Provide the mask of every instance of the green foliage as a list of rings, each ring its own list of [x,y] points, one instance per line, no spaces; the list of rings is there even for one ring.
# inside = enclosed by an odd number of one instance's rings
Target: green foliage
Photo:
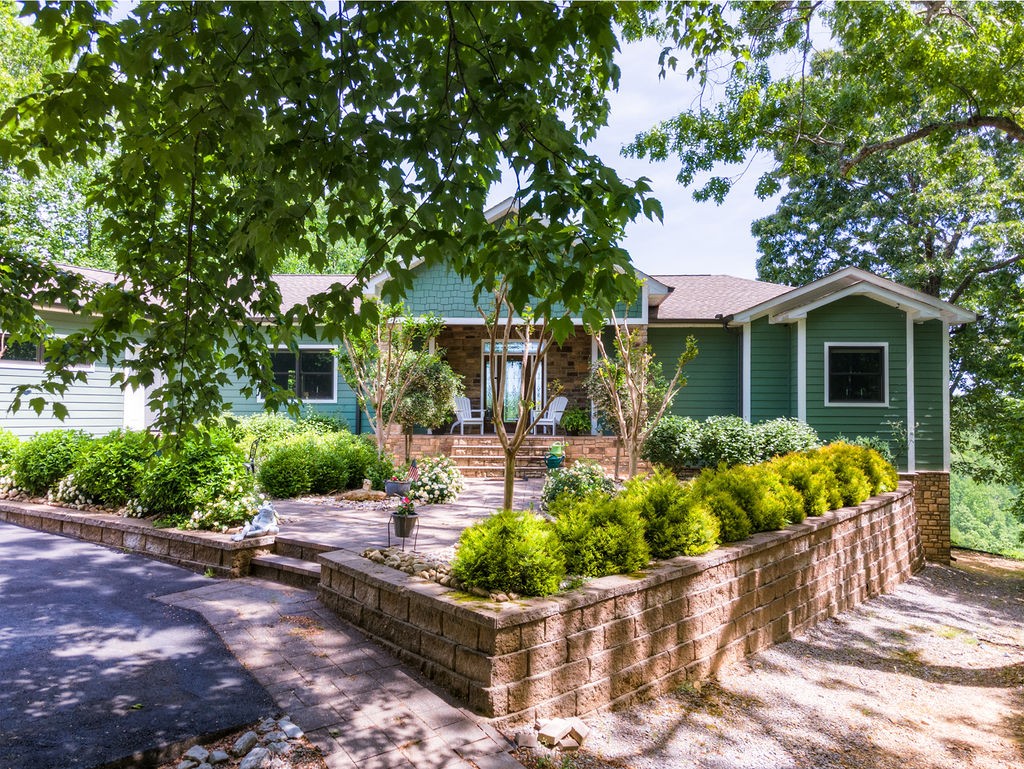
[[[20,444],[20,440],[12,433],[0,427],[0,475],[6,474],[10,469]]]
[[[62,478],[69,473],[90,439],[85,433],[75,430],[54,430],[37,434],[29,440],[20,444],[13,460],[14,480],[16,487],[34,495],[42,495]]]
[[[867,494],[865,498],[881,493],[895,490],[898,483],[898,475],[896,470],[890,463],[886,462],[878,452],[866,447],[837,442],[822,448],[818,451],[830,460],[834,467],[837,460],[840,464],[860,469],[867,483]]]
[[[589,434],[591,427],[591,418],[588,410],[581,408],[568,409],[563,413],[559,423],[562,428],[569,434]]]
[[[772,460],[771,465],[777,471],[784,482],[795,489],[803,498],[803,516],[819,516],[844,504],[838,481],[832,467],[812,452],[808,453],[801,452],[786,455]]]
[[[687,417],[667,416],[660,421],[644,444],[642,457],[655,464],[660,464],[678,473],[685,469],[697,467],[717,467],[723,463],[729,465],[765,462],[775,456],[819,446],[818,436],[812,428],[798,420],[782,418],[751,424],[737,416],[714,416],[700,422]]]
[[[857,505],[869,498],[872,493],[872,483],[863,469],[859,454],[860,450],[847,444],[837,443],[823,447],[813,455],[822,461],[832,470],[838,484],[838,494],[844,506]]]
[[[627,482],[621,494],[621,502],[628,507],[636,509],[644,523],[645,537],[652,557],[662,559],[678,555],[697,556],[715,548],[718,542],[720,528],[718,520],[704,504],[698,502],[688,487],[683,485],[668,469],[658,468],[652,476],[634,478]]]
[[[253,482],[245,467],[246,455],[234,442],[226,430],[214,430],[207,433],[192,434],[162,448],[160,454],[152,458],[138,482],[138,506],[144,513],[155,515],[167,524],[177,526],[188,526],[194,519],[196,523],[204,519],[206,508],[222,500],[227,505],[252,494]],[[246,518],[241,509],[224,510],[224,517],[241,524]]]
[[[955,472],[951,474],[950,489],[951,517],[951,541],[956,546],[1020,559],[1024,559],[1024,526],[1012,515],[1012,505],[1016,494],[1013,488],[997,483],[981,483],[965,475]]]
[[[842,436],[838,436],[835,442],[847,442],[852,445],[870,449],[876,452],[887,462],[893,465],[896,465],[896,458],[892,446],[890,442],[878,436],[873,435],[869,436],[858,435],[848,441]]]
[[[621,496],[613,496],[601,491],[594,491],[581,498],[564,495],[557,498],[551,506],[551,512],[555,517],[554,526],[564,553],[566,571],[570,574],[587,577],[598,577],[615,574],[636,572],[646,566],[651,556],[644,535],[644,523],[636,506],[628,504]]]
[[[326,494],[360,486],[363,478],[370,478],[375,488],[383,488],[383,482],[392,475],[393,467],[390,457],[378,458],[374,447],[363,437],[358,437],[345,431],[322,434],[308,432],[296,434],[272,445],[265,459],[259,464],[257,473],[260,486],[265,493],[276,498],[288,498],[309,494]]]
[[[551,470],[546,477],[541,496],[541,505],[546,510],[557,498],[564,495],[579,499],[597,491],[609,493],[614,489],[614,482],[605,472],[601,464],[591,460],[577,460],[570,466]]]
[[[301,431],[314,433],[322,435],[340,432],[349,432],[348,423],[342,417],[317,411],[308,407],[299,419],[298,424]]]
[[[737,507],[747,514],[752,532],[780,530],[789,524],[804,520],[804,501],[796,489],[784,483],[780,474],[769,464],[755,465],[737,465],[730,468],[723,467],[718,470],[705,470],[693,483],[693,490],[699,499],[703,498],[730,497]],[[722,499],[708,505],[715,511],[715,504],[722,505]],[[726,535],[726,521],[722,521],[723,539]],[[734,513],[726,506],[730,516]]]
[[[155,443],[146,432],[118,430],[88,443],[74,464],[73,473],[77,489],[95,502],[113,508],[121,507],[137,494],[138,484],[147,462],[156,449]]]
[[[311,436],[295,436],[284,441],[277,443],[258,467],[258,479],[261,489],[270,496],[276,498],[290,498],[309,493],[312,486],[311,470],[314,462],[315,442]]]
[[[565,573],[565,563],[557,537],[550,524],[531,512],[501,511],[464,530],[460,537],[452,567],[453,575],[465,585],[493,591],[512,592],[524,595],[543,596],[556,592]]]
[[[464,479],[456,463],[451,457],[446,456],[424,457],[418,463],[419,477],[411,483],[410,493],[413,499],[429,504],[453,502],[464,489]]]
[[[617,8],[612,4],[497,4],[482,14],[472,5],[449,4],[427,14],[414,4],[247,3],[226,11],[220,4],[135,5],[123,19],[110,19],[106,2],[43,5],[32,20],[46,50],[70,68],[40,82],[40,91],[4,113],[0,163],[31,182],[44,169],[110,156],[101,180],[103,193],[91,200],[122,281],[92,288],[28,254],[14,241],[2,241],[0,294],[76,308],[85,303],[96,324],[67,336],[38,390],[58,395],[77,379],[66,363],[83,354],[114,362],[138,353],[119,376],[138,388],[165,377],[149,394],[161,431],[179,434],[218,415],[228,385],[241,381],[242,397],[263,396],[270,407],[297,406],[291,393],[274,383],[267,351],[320,328],[325,338],[342,338],[374,323],[375,310],[359,302],[370,276],[387,270],[394,278],[381,287],[384,302],[398,301],[412,283],[413,264],[444,265],[482,291],[507,278],[517,307],[528,305],[564,340],[575,317],[601,318],[634,289],[628,255],[618,244],[628,221],[661,215],[646,179],[626,181],[585,148],[608,118],[607,92],[617,85]],[[329,266],[329,245],[347,242],[365,252],[353,281],[339,281],[312,300],[284,308],[272,275],[292,254],[318,271]],[[495,182],[509,166],[525,180],[504,228],[483,215]],[[0,327],[20,336],[35,324],[31,304],[3,302]],[[20,388],[18,405],[31,394]]]

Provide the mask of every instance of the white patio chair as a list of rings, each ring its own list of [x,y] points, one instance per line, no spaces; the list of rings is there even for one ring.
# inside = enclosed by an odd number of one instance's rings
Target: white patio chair
[[[452,426],[450,432],[454,432],[455,427],[459,427],[460,433],[464,435],[464,429],[466,425],[479,425],[481,436],[484,431],[484,424],[483,409],[472,409],[469,397],[459,396],[454,399],[455,411],[455,422]]]
[[[537,422],[534,426],[533,431],[536,434],[539,428],[543,428],[550,427],[552,436],[556,434],[555,428],[559,423],[568,403],[568,399],[564,396],[556,396],[552,401],[546,412]],[[531,419],[536,418],[537,410],[531,412]]]

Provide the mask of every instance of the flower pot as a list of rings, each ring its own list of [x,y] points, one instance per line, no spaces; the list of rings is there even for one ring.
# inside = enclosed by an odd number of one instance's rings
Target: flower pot
[[[555,456],[562,456],[564,449],[564,444],[560,443],[553,443],[549,449],[550,455]]]
[[[396,537],[405,538],[411,536],[418,519],[418,513],[411,515],[393,515],[392,520],[393,532]]]
[[[395,481],[389,480],[385,482],[385,493],[389,496],[399,496],[404,497],[409,496],[411,484],[411,481]]]

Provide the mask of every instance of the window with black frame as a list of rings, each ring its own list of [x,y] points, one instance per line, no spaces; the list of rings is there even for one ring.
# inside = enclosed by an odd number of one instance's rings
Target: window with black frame
[[[887,399],[886,349],[884,345],[827,345],[827,385],[828,389],[827,400],[829,404],[885,404]]]
[[[0,346],[3,352],[2,357],[2,362],[33,363],[41,364],[45,361],[43,347],[40,343],[31,341],[12,341],[8,335],[3,334]]]
[[[326,349],[300,349],[297,353],[290,351],[271,351],[274,381],[281,387],[293,391],[304,401],[336,401],[335,389],[336,375],[334,356],[333,351]]]

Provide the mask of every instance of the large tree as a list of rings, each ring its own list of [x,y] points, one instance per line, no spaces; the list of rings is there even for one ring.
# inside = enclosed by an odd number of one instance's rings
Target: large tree
[[[954,438],[968,436],[958,425],[970,425],[1003,460],[1004,476],[1020,483],[1024,475],[1024,450],[1015,421],[1023,405],[1016,397],[1024,387],[1024,336],[1021,332],[1024,280],[1024,6],[1016,3],[904,2],[850,3],[793,2],[745,4],[735,7],[723,34],[728,43],[697,57],[690,76],[702,78],[705,96],[697,105],[637,138],[629,149],[636,155],[680,159],[680,182],[693,184],[704,174],[694,196],[722,202],[736,178],[721,169],[746,163],[754,152],[768,154],[774,161],[756,185],[761,196],[784,192],[776,213],[753,224],[760,248],[759,276],[796,285],[852,264],[978,311],[980,321],[953,331],[953,387],[956,397]],[[671,22],[678,9],[670,6],[659,31],[675,35]],[[714,79],[719,71],[729,72],[724,87]]]
[[[24,4],[54,61],[73,61],[72,69],[46,77],[39,90],[5,112],[0,129],[0,164],[31,181],[42,168],[87,164],[115,149],[95,200],[119,278],[109,285],[90,286],[38,259],[11,236],[0,242],[0,293],[20,299],[0,304],[0,327],[22,337],[39,331],[33,304],[54,302],[94,319],[89,328],[52,345],[43,392],[58,393],[77,375],[66,363],[85,356],[117,366],[132,357],[123,379],[136,387],[164,379],[151,395],[161,429],[178,431],[221,410],[221,387],[238,378],[244,395],[262,395],[270,408],[288,401],[289,393],[274,385],[267,349],[317,329],[333,338],[377,321],[371,306],[354,307],[369,277],[388,270],[383,299],[395,300],[413,283],[412,262],[444,263],[482,289],[507,279],[510,301],[521,307],[537,296],[534,309],[560,337],[570,332],[573,317],[601,316],[631,290],[626,253],[617,244],[626,223],[641,214],[659,215],[645,180],[626,182],[584,148],[608,118],[607,91],[617,86],[615,8],[612,4],[335,3],[141,3],[126,19],[111,20],[112,2]],[[338,283],[306,304],[284,309],[271,276],[285,255],[295,254],[320,270],[329,253],[312,234],[320,211],[327,215],[326,240],[351,240],[365,251],[352,282]],[[491,188],[507,170],[515,177],[520,227],[492,227],[484,213]],[[512,251],[531,253],[529,261],[501,258]]]

